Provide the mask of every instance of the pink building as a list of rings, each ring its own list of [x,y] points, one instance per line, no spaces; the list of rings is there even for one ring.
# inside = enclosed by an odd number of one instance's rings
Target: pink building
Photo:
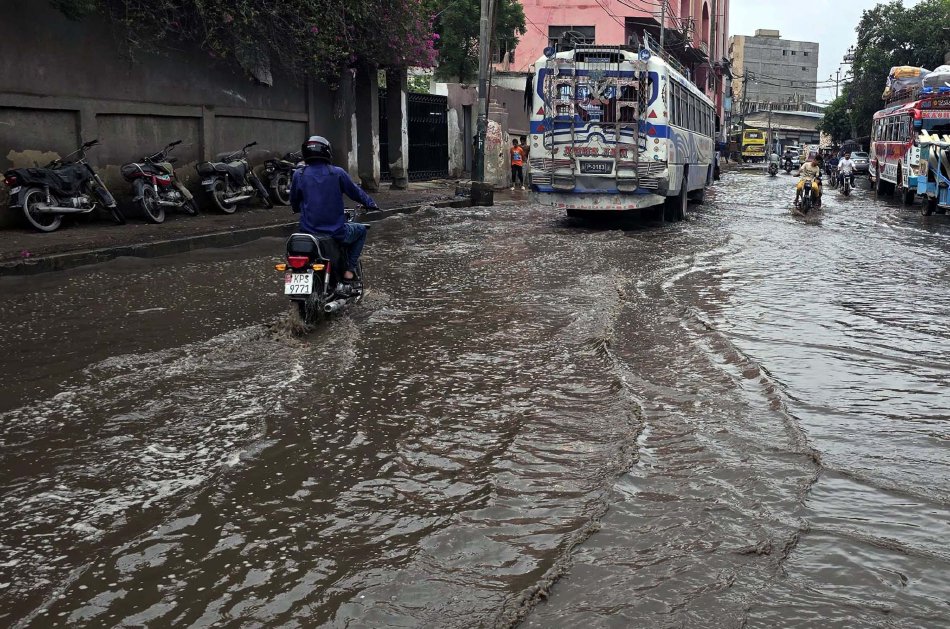
[[[523,36],[513,54],[506,54],[498,70],[528,73],[547,47],[565,39],[600,45],[639,45],[645,32],[659,41],[661,19],[665,19],[664,48],[689,71],[690,77],[716,103],[719,123],[723,121],[726,81],[722,75],[728,72],[727,53],[729,0],[522,0],[528,32]],[[665,17],[660,9],[666,1]]]

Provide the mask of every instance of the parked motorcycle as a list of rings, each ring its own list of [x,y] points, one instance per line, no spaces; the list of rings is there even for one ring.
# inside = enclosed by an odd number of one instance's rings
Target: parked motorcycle
[[[28,222],[39,231],[52,232],[60,227],[64,214],[89,214],[100,205],[108,209],[114,221],[119,224],[125,224],[125,219],[114,199],[102,180],[86,160],[86,151],[99,144],[98,140],[91,140],[72,153],[61,159],[54,160],[42,168],[29,168],[13,169],[4,173],[4,181],[10,189],[10,209],[21,209]]]
[[[771,162],[768,167],[768,174],[773,177],[777,175],[778,171],[778,166],[775,162]]]
[[[193,216],[198,214],[198,206],[192,194],[178,178],[173,166],[178,158],[169,156],[170,152],[183,141],[179,140],[169,144],[162,150],[150,156],[143,157],[140,162],[123,165],[120,171],[123,177],[133,185],[135,194],[134,200],[141,208],[148,221],[157,224],[165,221],[165,208],[181,209],[186,213]]]
[[[248,149],[258,144],[252,141],[239,150],[225,156],[221,162],[202,162],[196,165],[197,172],[202,178],[202,183],[216,205],[222,212],[230,214],[235,212],[237,204],[248,201],[259,195],[266,208],[272,208],[273,204],[264,185],[250,166],[247,159]]]
[[[269,190],[273,202],[278,205],[290,205],[290,190],[293,173],[302,159],[301,152],[293,152],[285,154],[281,159],[272,158],[266,161],[264,167],[263,182]]]
[[[284,292],[297,307],[301,320],[312,326],[326,316],[339,311],[349,304],[358,303],[364,297],[365,281],[362,264],[358,265],[354,281],[343,282],[343,274],[346,269],[347,248],[330,236],[317,236],[305,233],[293,233],[286,243],[286,263],[275,264],[275,269],[285,273]],[[353,213],[347,211],[348,222],[353,220]]]

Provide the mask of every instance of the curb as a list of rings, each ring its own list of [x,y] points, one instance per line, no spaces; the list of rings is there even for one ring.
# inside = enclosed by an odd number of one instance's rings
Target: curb
[[[0,262],[0,276],[18,276],[45,273],[105,262],[120,257],[154,258],[188,252],[199,249],[232,247],[266,237],[287,236],[297,228],[298,221],[247,228],[226,232],[216,232],[167,240],[55,254],[22,260]],[[471,206],[470,199],[443,201],[365,213],[365,222],[375,222],[394,215],[415,213],[424,206],[461,208]]]

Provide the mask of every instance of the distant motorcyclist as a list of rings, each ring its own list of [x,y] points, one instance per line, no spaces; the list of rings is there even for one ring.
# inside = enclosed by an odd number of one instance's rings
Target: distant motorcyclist
[[[838,162],[838,173],[839,183],[843,183],[845,176],[849,177],[851,187],[854,188],[854,181],[855,165],[851,158],[850,151]]]
[[[792,150],[786,149],[783,156],[784,168],[789,172],[793,167],[793,155]]]
[[[825,163],[826,175],[833,176],[836,168],[837,168],[840,160],[837,154],[831,154]]]
[[[813,155],[809,157],[808,161],[801,165],[799,173],[800,178],[796,188],[796,195],[795,204],[799,205],[806,181],[811,181],[813,182],[816,205],[820,205],[820,201],[822,192],[821,187],[821,169],[818,163],[817,156]]]
[[[291,206],[294,212],[301,214],[300,231],[316,235],[329,235],[348,247],[347,268],[343,276],[344,282],[354,279],[360,255],[366,240],[367,231],[365,225],[347,222],[344,209],[343,194],[369,208],[374,209],[378,207],[372,198],[354,183],[346,171],[331,164],[332,148],[328,140],[320,136],[312,136],[302,144],[301,150],[306,166],[294,172],[290,192]]]
[[[780,158],[778,154],[773,150],[770,153],[769,158],[768,171],[770,175],[774,175],[778,172],[780,165]]]

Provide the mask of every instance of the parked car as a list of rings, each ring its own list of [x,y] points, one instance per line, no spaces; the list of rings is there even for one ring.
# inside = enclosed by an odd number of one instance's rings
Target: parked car
[[[860,174],[869,175],[869,156],[867,152],[860,151],[852,152],[851,158],[855,165],[855,172]]]

